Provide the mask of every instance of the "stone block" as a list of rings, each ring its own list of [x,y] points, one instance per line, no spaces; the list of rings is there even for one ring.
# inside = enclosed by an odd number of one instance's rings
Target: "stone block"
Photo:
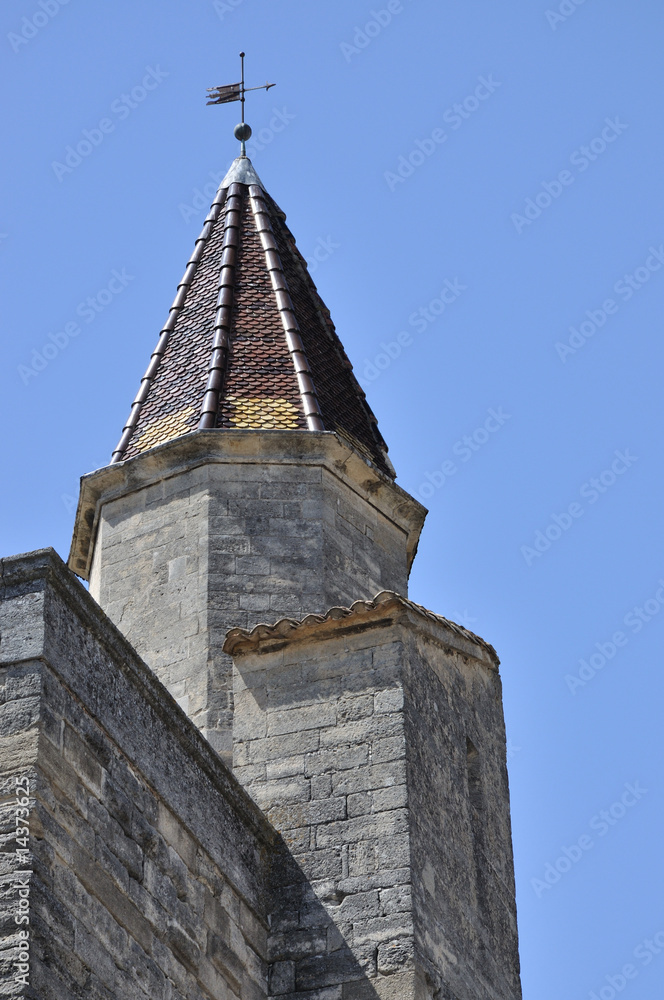
[[[400,912],[410,912],[412,905],[412,887],[408,884],[394,885],[381,890],[380,895],[380,900],[381,910],[383,914],[388,914]]]
[[[214,534],[210,539],[210,545],[214,553],[233,555],[246,555],[253,550],[254,540],[249,538],[236,535],[230,535]],[[255,554],[265,554],[260,551]]]
[[[374,704],[376,713],[388,713],[401,711],[404,703],[404,696],[402,687],[395,687],[377,692],[374,697]]]
[[[267,956],[268,941],[267,940],[267,927],[264,919],[259,919],[258,915],[242,901],[240,901],[240,928],[244,936],[250,947],[256,955],[262,958]]]
[[[292,961],[278,961],[272,963],[270,970],[269,982],[270,996],[280,996],[288,993],[292,993],[295,987],[295,963]]]
[[[372,743],[372,759],[376,764],[391,761],[405,757],[406,749],[404,736],[402,734],[397,736],[374,740]]]
[[[253,764],[242,767],[235,765],[234,772],[239,781],[246,787],[250,786],[253,782],[261,782],[265,780],[266,776],[266,764]]]
[[[373,739],[379,739],[396,735],[403,731],[403,726],[399,718],[392,714],[374,714],[368,718],[350,722],[341,723],[337,726],[321,730],[321,746],[346,745],[361,744]]]
[[[266,739],[252,739],[245,742],[239,739],[234,744],[234,755],[236,764],[244,765],[250,763],[258,763],[276,759],[282,756],[292,756],[311,752],[318,748],[320,739],[319,730],[313,729],[302,732],[289,733],[282,736],[270,736]],[[234,719],[234,727],[239,724]]]
[[[222,975],[224,979],[234,994],[239,995],[244,972],[242,958],[231,945],[215,934],[209,934],[207,948],[207,956]]]
[[[372,812],[372,794],[369,792],[361,792],[347,795],[347,811],[348,817],[354,817],[364,815]]]
[[[292,855],[299,856],[301,853],[310,851],[312,847],[312,828],[308,826],[302,827],[279,829],[285,843]],[[301,815],[289,812],[285,812],[284,817],[285,821],[299,821]],[[280,817],[274,816],[275,820]]]
[[[239,595],[239,605],[240,609],[255,613],[266,612],[270,610],[271,602],[271,598],[269,594],[253,593],[245,593]]]
[[[308,802],[311,797],[310,782],[302,777],[292,777],[287,780],[283,779],[270,781],[268,780],[256,786],[253,794],[260,807],[264,810],[268,810],[274,806],[290,803],[301,803]]]
[[[295,977],[295,986],[297,991],[317,992],[331,986],[336,987],[340,984],[361,980],[363,976],[357,962],[349,949],[342,949],[329,955],[305,958],[297,963]]]
[[[235,569],[238,574],[265,577],[269,575],[270,571],[270,559],[264,556],[254,555],[237,555],[235,562]]]
[[[369,759],[369,746],[365,743],[358,746],[335,749],[326,749],[320,752],[307,754],[305,758],[305,773],[308,777],[328,772],[332,774],[332,788],[339,789],[339,794],[348,794],[348,786],[344,784],[344,778],[340,775],[344,771],[352,771],[354,775],[362,772]],[[352,780],[351,776],[347,776],[350,783]],[[318,750],[317,744],[312,750]]]
[[[322,799],[330,797],[332,793],[332,779],[330,774],[322,774],[311,777],[311,795],[312,799]]]
[[[304,755],[298,755],[277,761],[267,763],[265,777],[267,781],[271,781],[288,777],[300,775],[304,775],[305,767],[305,760]]]
[[[0,706],[0,736],[8,737],[26,730],[36,725],[39,713],[39,697],[8,701]]]
[[[404,784],[406,780],[405,760],[397,760],[392,762],[366,766],[347,773],[342,772],[334,774],[332,778],[334,793],[338,795],[345,795]]]
[[[268,716],[268,735],[277,736],[314,729],[318,730],[328,726],[334,726],[336,719],[336,710],[334,705],[322,703],[310,706],[287,710],[270,712]]]
[[[372,794],[372,807],[374,812],[379,812],[392,810],[407,806],[408,802],[408,791],[406,783],[386,788],[376,789]]]
[[[328,943],[328,935],[326,929],[302,928],[295,927],[289,930],[284,930],[281,921],[279,921],[279,932],[270,934],[269,945],[269,951],[271,962],[279,961],[283,955],[289,956],[287,960],[296,961],[304,957],[324,953],[329,950]]]
[[[103,770],[91,749],[78,735],[70,725],[65,725],[64,732],[64,757],[73,767],[81,778],[91,790],[99,794],[101,790]]]
[[[351,922],[354,928],[354,938],[357,934],[361,922],[363,927],[368,918],[378,917],[380,913],[380,900],[378,891],[373,890],[346,895],[341,902],[339,912],[341,919]]]
[[[359,695],[351,697],[347,696],[340,698],[337,708],[337,717],[340,722],[356,721],[364,718],[372,714],[374,710],[374,699],[372,695]]]
[[[342,798],[331,798],[322,800],[289,803],[269,808],[267,812],[269,820],[280,830],[293,830],[313,826],[323,830],[335,820],[342,820],[346,815],[346,801]],[[327,843],[317,843],[317,846],[330,846],[334,843],[329,839]]]

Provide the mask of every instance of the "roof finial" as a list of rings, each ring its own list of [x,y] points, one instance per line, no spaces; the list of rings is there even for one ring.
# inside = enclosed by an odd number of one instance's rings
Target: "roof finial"
[[[246,92],[261,89],[268,90],[275,85],[270,83],[257,87],[245,88],[244,67],[245,52],[241,52],[241,82],[235,84],[214,88],[208,88],[209,99],[207,105],[228,103],[241,100],[242,120],[234,129],[234,134],[241,144],[241,156],[246,158],[246,142],[251,136],[252,132],[251,128],[245,121],[245,112],[244,108]]]

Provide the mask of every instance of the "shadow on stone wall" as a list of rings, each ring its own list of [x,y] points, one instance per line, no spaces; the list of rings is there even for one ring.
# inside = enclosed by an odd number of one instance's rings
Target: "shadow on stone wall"
[[[285,998],[308,996],[323,997],[327,1000],[377,1000],[388,997],[407,999],[414,996],[413,987],[414,975],[410,943],[400,941],[402,965],[391,975],[380,975],[377,970],[378,941],[352,942],[353,946],[344,938],[344,931],[352,935],[352,927],[344,928],[341,922],[334,919],[280,837],[270,866],[268,918],[269,924],[268,952],[270,964],[269,996]],[[338,906],[342,899],[335,899],[331,883],[326,904],[331,907]],[[323,894],[327,889],[325,883],[318,883],[316,889]]]

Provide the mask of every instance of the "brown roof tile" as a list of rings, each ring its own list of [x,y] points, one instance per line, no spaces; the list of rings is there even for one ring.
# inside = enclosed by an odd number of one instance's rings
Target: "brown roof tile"
[[[264,190],[248,160],[238,158],[221,185],[190,260],[113,457],[112,462],[123,461],[172,438],[200,428],[234,428],[336,430],[352,440],[361,452],[391,477],[394,473],[375,419],[352,372],[352,368],[285,221],[285,216]]]

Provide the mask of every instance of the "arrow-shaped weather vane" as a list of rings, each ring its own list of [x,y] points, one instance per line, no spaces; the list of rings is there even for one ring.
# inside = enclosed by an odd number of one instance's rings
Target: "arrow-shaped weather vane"
[[[251,128],[245,121],[245,96],[246,92],[262,89],[268,90],[276,84],[268,83],[259,87],[246,88],[244,80],[244,63],[245,53],[241,51],[241,82],[229,85],[208,89],[207,105],[230,103],[236,101],[241,101],[242,117],[241,123],[234,128],[234,136],[241,142],[241,155],[246,156],[245,142],[251,137],[252,132]]]

